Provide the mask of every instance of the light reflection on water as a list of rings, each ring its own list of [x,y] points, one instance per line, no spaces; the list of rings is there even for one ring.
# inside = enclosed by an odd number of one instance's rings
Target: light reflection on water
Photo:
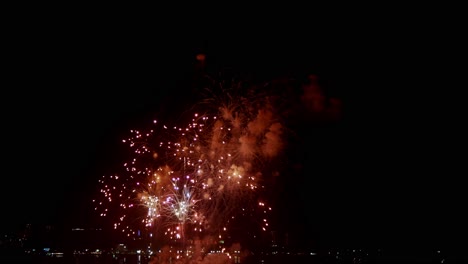
[[[121,255],[117,256],[107,255],[63,255],[63,257],[30,256],[16,257],[10,261],[3,262],[4,259],[0,259],[0,263],[44,264],[149,264],[149,259],[143,255]],[[340,263],[339,261],[322,262],[314,258],[293,256],[257,256],[244,263],[265,264],[282,264],[286,263],[303,264]]]
[[[46,264],[110,264],[148,264],[150,260],[146,257],[141,255],[119,255],[121,256],[103,255],[96,256],[90,255],[64,255],[61,257],[35,256],[27,256],[19,258],[12,259],[15,263]]]

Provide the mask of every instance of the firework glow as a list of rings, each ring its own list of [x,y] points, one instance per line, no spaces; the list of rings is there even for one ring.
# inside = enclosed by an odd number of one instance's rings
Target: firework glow
[[[241,222],[240,218],[250,219],[260,232],[269,230],[269,218],[272,208],[264,195],[270,178],[277,172],[274,165],[284,146],[285,129],[272,97],[258,93],[249,97],[238,93],[230,93],[223,90],[222,96],[213,96],[196,104],[197,111],[192,112],[185,122],[183,117],[174,122],[163,124],[156,119],[144,130],[130,130],[130,136],[121,141],[129,147],[130,158],[124,163],[122,172],[117,175],[103,176],[99,181],[100,187],[100,198],[93,200],[95,208],[101,216],[114,218],[113,228],[128,238],[138,236],[140,230],[175,241],[198,236],[214,235],[222,239],[229,235],[230,229],[235,230]]]

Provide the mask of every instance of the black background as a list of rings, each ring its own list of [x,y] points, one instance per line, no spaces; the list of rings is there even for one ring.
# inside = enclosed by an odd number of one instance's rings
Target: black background
[[[311,72],[321,77],[331,95],[342,98],[345,106],[341,125],[332,131],[318,132],[305,125],[304,135],[313,134],[307,141],[308,146],[317,150],[303,153],[303,164],[320,164],[310,167],[301,179],[301,184],[285,182],[282,222],[299,237],[326,244],[423,246],[454,245],[466,235],[463,207],[466,196],[460,179],[458,147],[451,124],[439,110],[445,107],[443,95],[435,100],[428,88],[440,85],[440,78],[428,79],[432,69],[419,43],[424,41],[384,23],[378,27],[381,31],[363,30],[364,23],[346,23],[348,17],[336,23],[329,17],[310,19],[305,15],[296,20],[278,15],[250,21],[222,19],[222,13],[212,19],[199,20],[197,15],[190,16],[179,26],[177,17],[135,19],[109,13],[61,13],[53,15],[24,15],[20,13],[8,19],[3,49],[2,130],[3,148],[2,203],[3,229],[18,228],[27,223],[66,225],[92,225],[89,209],[90,193],[94,192],[98,177],[108,173],[118,156],[120,138],[128,129],[153,117],[154,113],[168,111],[168,102],[180,103],[194,91],[185,90],[195,65],[195,55],[201,52],[207,54],[207,64],[213,69],[250,72],[259,76],[273,76],[288,72],[302,77]]]

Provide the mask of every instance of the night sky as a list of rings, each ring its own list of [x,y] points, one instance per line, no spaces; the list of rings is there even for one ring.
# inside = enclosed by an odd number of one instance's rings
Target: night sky
[[[342,44],[350,36],[358,36],[327,29],[319,24],[308,31],[259,25],[246,31],[241,29],[219,32],[213,27],[192,27],[183,31],[155,30],[133,24],[115,24],[100,20],[95,23],[68,22],[64,26],[54,21],[37,24],[27,23],[12,33],[6,51],[8,59],[2,99],[3,176],[1,181],[2,231],[20,227],[26,223],[51,224],[69,226],[92,226],[94,217],[90,212],[92,195],[96,193],[98,177],[112,173],[119,166],[123,145],[119,142],[128,130],[147,123],[160,113],[165,113],[195,96],[187,86],[194,71],[196,54],[202,52],[207,55],[207,65],[214,70],[250,73],[265,78],[288,74],[303,77],[310,73],[317,74],[330,95],[342,98],[345,104],[343,121],[335,127],[320,130],[304,125],[303,135],[311,134],[303,146],[313,150],[299,154],[307,169],[298,184],[285,180],[281,220],[289,231],[302,238],[309,235],[309,241],[339,245],[443,245],[466,235],[461,199],[466,196],[459,185],[453,186],[447,175],[446,162],[429,154],[430,149],[413,111],[406,117],[400,107],[392,117],[390,110],[380,111],[390,99],[382,98],[382,92],[356,92],[365,85],[389,90],[397,81],[384,82],[394,75],[369,65],[360,68],[359,57],[353,43]],[[363,61],[374,61],[374,55],[361,55]],[[401,125],[396,118],[405,116]],[[370,99],[360,98],[365,93]]]

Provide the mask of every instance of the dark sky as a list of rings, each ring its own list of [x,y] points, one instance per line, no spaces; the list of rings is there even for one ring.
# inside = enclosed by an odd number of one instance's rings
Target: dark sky
[[[124,157],[118,155],[123,147],[119,142],[130,129],[145,125],[159,114],[179,110],[177,106],[185,107],[182,102],[192,100],[190,81],[195,68],[195,55],[200,52],[207,53],[207,65],[212,71],[243,72],[263,79],[288,74],[303,78],[312,71],[322,74],[324,79],[332,80],[333,72],[330,68],[336,58],[328,55],[331,50],[312,42],[302,43],[306,36],[273,32],[253,32],[217,35],[211,35],[211,30],[198,29],[184,34],[148,34],[143,30],[132,30],[123,26],[100,23],[91,26],[72,23],[62,25],[44,23],[39,25],[29,24],[24,27],[24,32],[14,32],[9,44],[8,93],[3,94],[4,102],[2,107],[5,169],[8,173],[3,180],[1,195],[7,217],[3,229],[30,222],[42,224],[52,223],[58,225],[92,225],[93,215],[89,215],[92,195],[97,195],[97,180],[103,175],[114,173]]]
[[[289,186],[288,192],[296,192],[289,199],[298,198],[304,209],[291,219],[299,234],[303,228],[324,241],[360,241],[386,243],[396,240],[404,244],[441,242],[467,233],[461,224],[463,217],[460,200],[464,197],[460,187],[453,187],[448,180],[439,180],[445,170],[440,161],[422,150],[431,148],[421,139],[420,128],[406,116],[401,125],[387,114],[391,110],[382,111],[379,101],[387,103],[388,99],[381,99],[381,92],[360,93],[358,88],[368,86],[390,88],[396,81],[383,81],[392,78],[385,63],[361,66],[375,61],[374,54],[363,54],[363,46],[355,44],[359,37],[352,31],[345,33],[316,24],[307,29],[291,29],[268,24],[245,28],[241,26],[220,32],[208,24],[177,30],[150,29],[139,24],[113,23],[104,19],[85,23],[65,19],[63,24],[53,21],[38,23],[28,21],[14,29],[3,50],[7,55],[2,104],[3,174],[1,182],[2,230],[28,222],[51,223],[89,224],[88,210],[89,194],[95,191],[98,177],[110,173],[107,166],[114,166],[122,134],[167,109],[167,102],[185,100],[182,96],[189,93],[183,88],[192,73],[197,52],[205,52],[211,69],[252,72],[260,76],[273,76],[283,73],[303,75],[313,71],[329,83],[331,93],[341,97],[352,95],[344,113],[346,118],[340,130],[325,133],[319,145],[323,155],[305,154],[305,163],[321,160],[317,172],[312,166],[301,186]],[[318,146],[314,139],[310,139],[309,146]],[[382,73],[373,65],[385,67]],[[416,117],[415,111],[411,111],[410,117]],[[363,100],[361,94],[371,97]],[[396,117],[403,116],[398,109]]]

